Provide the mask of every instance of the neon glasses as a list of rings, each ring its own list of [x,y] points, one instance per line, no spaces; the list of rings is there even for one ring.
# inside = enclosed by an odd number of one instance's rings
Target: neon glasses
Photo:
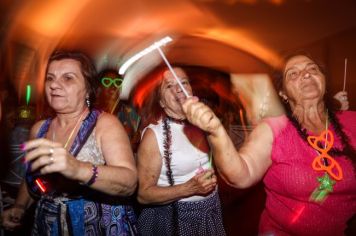
[[[122,85],[123,79],[121,78],[115,78],[113,79],[109,77],[103,77],[101,80],[102,85],[106,88],[108,88],[112,86],[113,85],[118,89],[120,89]]]

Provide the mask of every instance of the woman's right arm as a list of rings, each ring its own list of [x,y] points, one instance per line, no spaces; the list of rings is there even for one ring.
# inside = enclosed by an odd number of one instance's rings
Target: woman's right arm
[[[19,188],[19,189],[14,205],[10,208],[4,211],[1,216],[2,220],[2,224],[5,229],[9,230],[13,230],[21,225],[21,221],[23,217],[25,212],[31,205],[34,201],[30,195],[28,191],[27,186],[24,180],[23,180]],[[36,123],[31,130],[30,135],[30,139],[31,139],[35,138],[39,128],[42,123],[42,121],[37,123]]]
[[[272,162],[271,155],[273,140],[273,133],[270,127],[264,122],[260,123],[252,132],[242,147],[237,151],[231,139],[218,118],[210,108],[193,97],[188,99],[183,105],[183,108],[189,121],[208,133],[208,138],[210,146],[213,152],[214,162],[223,179],[230,185],[237,188],[246,188],[251,186],[261,180]]]
[[[212,170],[197,175],[185,183],[172,186],[160,187],[162,186],[157,186],[158,179],[161,171],[162,163],[161,157],[155,135],[151,129],[147,129],[147,131],[145,132],[138,150],[138,176],[139,180],[138,197],[138,201],[143,204],[150,204],[163,205],[187,197],[200,194],[203,195],[212,191],[216,185],[216,177],[209,178],[214,174]]]
[[[2,213],[1,219],[2,225],[6,230],[10,230],[11,231],[18,227],[22,225],[22,219],[27,208],[31,205],[33,201],[28,192],[27,189],[26,183],[23,182],[20,186],[17,198],[13,206]]]
[[[209,142],[213,151],[214,161],[218,171],[226,182],[230,185],[237,188],[247,188],[255,184],[262,179],[267,170],[272,163],[270,156],[271,154],[273,139],[273,134],[271,129],[264,121],[254,128],[241,148],[237,150],[226,131],[222,126],[215,132],[211,133],[208,137]]]

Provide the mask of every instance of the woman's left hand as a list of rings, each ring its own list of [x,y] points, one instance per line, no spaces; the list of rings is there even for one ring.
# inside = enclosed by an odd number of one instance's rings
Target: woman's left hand
[[[193,185],[196,190],[195,194],[201,195],[202,193],[203,195],[209,193],[215,189],[217,184],[217,179],[213,169],[208,169],[210,170],[204,170],[201,172],[195,175],[190,181],[193,181],[194,185]]]
[[[341,105],[340,110],[348,110],[349,108],[349,104],[348,100],[347,93],[346,91],[339,91],[339,92],[335,94],[333,98],[337,100],[340,104]]]
[[[61,143],[57,143],[43,138],[27,141],[23,146],[23,150],[26,151],[25,162],[27,163],[31,163],[31,171],[33,172],[38,171],[42,174],[55,173],[55,172],[60,173],[64,176],[68,178],[73,179],[75,175],[78,171],[79,165],[79,161],[74,158],[62,145]]]

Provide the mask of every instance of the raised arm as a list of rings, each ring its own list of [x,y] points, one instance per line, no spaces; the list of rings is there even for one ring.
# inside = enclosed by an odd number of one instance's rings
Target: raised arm
[[[230,185],[237,188],[246,188],[251,186],[261,180],[269,166],[270,166],[272,162],[270,156],[272,148],[273,138],[273,134],[271,129],[266,123],[262,123],[257,126],[249,136],[247,142],[237,151],[232,141],[218,118],[209,107],[199,101],[195,96],[186,100],[183,107],[189,121],[208,133],[208,140],[213,151],[214,161],[217,168],[223,179]]]
[[[187,197],[195,195],[203,195],[212,191],[216,185],[216,177],[208,178],[213,175],[213,169],[200,174],[198,174],[185,183],[172,186],[159,186],[157,185],[162,165],[162,161],[155,135],[151,129],[148,129],[144,134],[138,152],[138,173],[139,178],[138,201],[143,204],[157,204],[155,205],[166,204]]]

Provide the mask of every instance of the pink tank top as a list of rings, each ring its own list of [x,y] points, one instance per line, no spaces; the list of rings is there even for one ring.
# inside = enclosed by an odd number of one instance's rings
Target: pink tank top
[[[260,235],[267,235],[343,235],[346,228],[346,223],[356,212],[356,176],[351,161],[341,156],[335,158],[342,167],[344,179],[335,183],[333,192],[321,204],[309,201],[310,195],[319,184],[316,178],[323,175],[324,171],[317,171],[313,170],[311,165],[313,160],[318,154],[307,142],[301,138],[296,129],[286,116],[280,116],[280,117],[265,119],[273,131],[274,139],[271,158],[272,158],[272,164],[268,170],[264,178],[265,189],[267,196],[265,207],[260,220]],[[347,134],[353,147],[356,147],[356,112],[348,111],[337,114],[337,115],[345,133]],[[341,143],[339,138],[335,133],[333,127],[331,127],[335,137],[334,147],[341,148]]]

